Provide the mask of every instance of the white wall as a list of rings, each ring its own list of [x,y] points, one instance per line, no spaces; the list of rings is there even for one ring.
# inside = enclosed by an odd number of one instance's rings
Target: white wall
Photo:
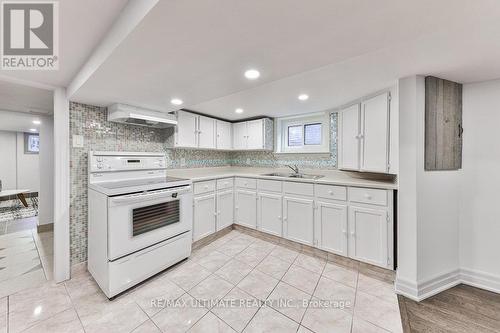
[[[39,154],[26,154],[24,151],[24,133],[17,132],[17,189],[28,189],[32,192],[39,192],[40,186]]]
[[[500,80],[463,85],[463,113],[464,135],[463,158],[463,175],[461,183],[460,224],[460,261],[462,268],[478,275],[482,275],[494,285],[500,288],[500,197],[499,193],[500,179],[500,141],[498,137],[500,120]]]
[[[0,131],[2,141],[0,144],[0,157],[2,158],[0,178],[2,181],[4,189],[28,189],[32,192],[39,192],[39,154],[24,154],[24,133],[16,132]]]
[[[459,199],[460,171],[424,171],[424,131],[425,109],[425,86],[424,77],[414,76],[400,80],[399,94],[400,99],[399,128],[400,136],[399,210],[398,221],[399,232],[398,247],[399,251],[397,287],[416,299],[428,296],[428,292],[436,293],[439,288],[445,288],[449,280],[436,281],[458,273],[459,265],[459,242],[458,230],[459,220]]]
[[[53,117],[44,117],[40,126],[40,151],[39,156],[40,180],[39,203],[39,214],[38,225],[53,223],[54,217],[54,162]]]

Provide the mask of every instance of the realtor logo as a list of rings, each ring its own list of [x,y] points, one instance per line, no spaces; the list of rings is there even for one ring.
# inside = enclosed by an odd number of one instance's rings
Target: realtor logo
[[[1,6],[2,31],[1,38],[1,64],[0,68],[4,70],[58,70],[58,3],[54,1],[42,1],[38,2],[18,1],[2,1]]]

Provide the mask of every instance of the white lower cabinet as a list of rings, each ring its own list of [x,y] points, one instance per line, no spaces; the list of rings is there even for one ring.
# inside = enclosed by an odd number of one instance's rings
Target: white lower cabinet
[[[284,196],[283,199],[283,213],[284,229],[283,236],[287,239],[311,246],[313,245],[314,215],[314,200],[312,199]]]
[[[234,218],[234,200],[233,189],[223,191],[217,193],[217,219],[216,230],[218,231],[223,229],[233,224]]]
[[[389,267],[391,263],[389,256],[388,228],[389,220],[388,212],[384,209],[360,207],[356,206],[349,206],[349,257],[358,260],[380,266]]]
[[[196,241],[215,232],[216,230],[216,195],[212,192],[211,194],[201,195],[194,198],[193,225],[193,241]]]
[[[258,195],[258,204],[257,208],[258,214],[258,224],[257,228],[261,231],[277,236],[281,237],[283,236],[282,203],[282,194],[260,193]]]
[[[393,192],[389,190],[304,183],[236,177],[195,183],[193,239],[195,241],[225,228],[234,223],[303,244],[319,248],[325,251],[386,268],[393,269]]]
[[[257,195],[255,191],[251,191],[239,189],[237,189],[235,193],[235,199],[236,205],[235,209],[236,215],[235,223],[247,227],[255,229],[256,228],[257,212]]]
[[[322,249],[339,255],[346,256],[348,255],[348,240],[347,233],[348,229],[347,216],[347,204],[334,203],[323,201],[317,201],[316,205],[315,224],[315,234],[316,246]]]

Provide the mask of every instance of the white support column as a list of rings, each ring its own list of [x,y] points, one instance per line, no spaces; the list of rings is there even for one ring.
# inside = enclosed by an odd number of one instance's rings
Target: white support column
[[[54,278],[56,282],[61,282],[70,278],[70,233],[69,229],[70,185],[70,164],[69,111],[69,101],[67,97],[65,88],[58,88],[54,90],[54,196]]]

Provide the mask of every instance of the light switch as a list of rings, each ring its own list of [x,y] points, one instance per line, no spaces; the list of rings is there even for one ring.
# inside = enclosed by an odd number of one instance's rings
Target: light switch
[[[180,165],[181,167],[185,167],[186,165],[186,159],[185,158],[181,158],[180,161]]]
[[[81,135],[73,135],[72,144],[73,142],[73,148],[83,148],[84,146],[84,137]]]

